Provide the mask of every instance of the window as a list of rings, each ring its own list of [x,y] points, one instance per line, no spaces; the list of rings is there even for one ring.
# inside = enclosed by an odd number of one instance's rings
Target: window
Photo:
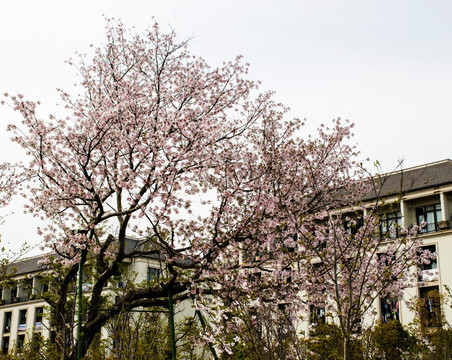
[[[262,276],[263,275],[259,272],[255,273],[252,273],[248,274],[248,278],[249,282],[250,285],[254,285],[259,284]]]
[[[327,240],[325,239],[321,240],[318,240],[318,241],[314,243],[314,249],[318,252],[320,252],[326,249],[327,245]]]
[[[32,342],[30,345],[30,349],[32,353],[39,353],[40,347],[43,342],[43,339],[41,333],[37,332],[34,332],[32,335]]]
[[[2,353],[3,355],[7,355],[8,354],[9,346],[9,336],[4,336],[2,340]]]
[[[352,328],[352,333],[355,334],[361,334],[362,332],[362,318],[360,317],[354,320]]]
[[[294,234],[285,241],[283,243],[282,247],[282,251],[288,253],[294,253],[297,247],[298,243],[298,234]]]
[[[344,222],[345,230],[351,235],[356,235],[358,230],[359,229],[364,225],[363,220],[362,218],[358,218],[356,219],[352,219]]]
[[[292,270],[289,266],[288,268],[282,270],[280,279],[281,283],[286,284],[288,284],[292,282],[292,278],[291,276]],[[260,278],[260,275],[259,276]]]
[[[256,333],[257,335],[262,336],[263,328],[263,324],[262,317],[257,311],[255,308],[251,308],[250,310],[249,317],[250,322],[253,329]]]
[[[147,281],[150,282],[158,282],[159,280],[159,278],[160,270],[155,268],[149,267],[147,269]]]
[[[426,282],[434,281],[439,279],[439,275],[437,259],[436,246],[434,245],[425,246],[421,247],[419,251],[420,255],[419,274],[419,281],[428,281]]]
[[[310,321],[311,325],[315,325],[314,326],[320,323],[325,323],[326,321],[326,317],[325,308],[323,307],[319,307],[312,305],[310,307]]]
[[[386,323],[391,320],[396,320],[400,321],[400,319],[399,300],[395,298],[386,297],[380,299],[380,300],[381,322]]]
[[[309,310],[309,320],[310,324],[309,331],[309,336],[311,337],[315,337],[321,334],[322,332],[322,327],[318,325],[321,325],[326,324],[326,315],[325,308],[322,306],[310,305]],[[320,334],[319,332],[320,329]]]
[[[247,248],[243,253],[243,258],[246,263],[253,263],[262,261],[263,258],[270,255],[268,251],[259,247],[255,248]]]
[[[392,264],[393,264],[396,259],[395,255],[392,255],[384,253],[377,253],[378,261],[381,266],[388,267]]]
[[[18,330],[21,331],[25,331],[26,329],[27,311],[27,309],[21,309],[19,313],[19,323]]]
[[[425,233],[429,232],[438,231],[438,222],[441,221],[441,204],[437,203],[432,205],[419,207],[416,208],[416,212],[417,224],[420,226],[426,224],[420,230],[421,233]]]
[[[5,333],[9,333],[11,329],[11,321],[12,313],[10,312],[5,312],[4,315],[4,325],[3,332]]]
[[[380,235],[389,238],[397,238],[402,227],[402,216],[400,211],[394,212],[383,214],[380,218]]]
[[[17,294],[18,290],[17,287],[15,287],[10,290],[11,298],[11,300],[13,303],[18,302]]]
[[[313,272],[315,277],[319,279],[319,278],[323,277],[326,273],[327,272],[323,262],[320,262],[312,264],[313,268]]]
[[[17,347],[18,351],[20,351],[24,348],[23,347],[25,340],[25,334],[22,334],[18,335],[18,340]]]
[[[33,286],[33,279],[29,278],[28,278],[24,280],[23,287],[23,291],[25,295],[25,300],[30,300],[31,298]]]
[[[56,332],[54,331],[50,331],[50,343],[55,344],[57,339]]]
[[[42,329],[43,310],[43,307],[39,307],[35,308],[35,329]]]
[[[26,324],[26,321],[27,309],[22,309],[24,310],[20,310],[20,313],[19,324]]]
[[[435,258],[431,259],[430,260],[428,264],[421,264],[422,271],[423,270],[428,270],[437,269],[437,258],[435,255]],[[421,249],[422,251],[432,255],[436,254],[436,245],[428,245],[430,246],[425,246],[421,247]]]
[[[48,292],[49,288],[48,282],[42,278],[40,277],[38,277],[38,284],[37,288],[40,295],[42,295],[47,292]]]
[[[421,325],[427,327],[438,327],[442,326],[441,315],[441,305],[439,290],[439,286],[434,286],[430,287],[419,288],[420,298],[419,311],[421,319]]]
[[[48,292],[49,288],[49,285],[47,284],[42,284],[41,287],[41,293],[43,294],[47,292]]]
[[[310,242],[313,250],[317,252],[320,252],[326,249],[327,245],[327,242],[329,231],[328,225],[324,223],[317,223],[319,224],[314,224],[309,227],[309,231],[312,235],[311,241]],[[345,228],[348,225],[344,224]]]
[[[309,276],[309,280],[314,284],[319,286],[319,293],[315,294],[317,296],[320,296],[321,299],[323,299],[322,295],[325,291],[325,278],[327,271],[323,263],[314,263],[313,265],[312,263],[311,273]],[[314,295],[314,294],[311,294],[311,296]]]
[[[398,267],[394,265],[397,259],[396,254],[378,253],[377,257],[379,265],[379,269],[378,270],[382,277],[381,280],[385,282],[388,285],[397,281]]]

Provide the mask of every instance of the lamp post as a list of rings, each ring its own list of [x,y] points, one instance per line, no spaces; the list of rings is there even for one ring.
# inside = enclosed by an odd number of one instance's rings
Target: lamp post
[[[171,344],[172,360],[176,360],[176,341],[175,337],[174,318],[174,314],[173,303],[171,287],[168,291],[169,309],[169,324],[170,328]]]
[[[82,359],[82,346],[81,342],[82,320],[82,274],[83,268],[82,261],[80,260],[78,268],[78,289],[77,293],[78,297],[78,304],[77,325],[77,359],[80,360]]]

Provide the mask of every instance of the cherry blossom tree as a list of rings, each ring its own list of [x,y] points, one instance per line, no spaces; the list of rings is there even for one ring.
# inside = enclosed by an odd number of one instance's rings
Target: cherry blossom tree
[[[339,326],[343,340],[343,359],[350,359],[350,342],[355,337],[359,337],[364,316],[374,314],[376,303],[382,298],[402,298],[404,289],[415,286],[417,274],[416,267],[419,263],[428,263],[434,255],[420,249],[421,240],[418,236],[419,227],[403,228],[398,219],[385,220],[385,212],[397,213],[403,193],[395,194],[390,204],[380,192],[389,175],[372,177],[359,165],[353,162],[355,150],[342,141],[351,134],[338,125],[334,129],[320,129],[318,138],[300,147],[291,147],[292,153],[286,151],[287,160],[278,162],[283,165],[275,173],[279,175],[271,180],[275,206],[279,211],[272,216],[277,221],[280,232],[272,233],[272,242],[255,242],[257,247],[248,247],[245,254],[252,249],[252,259],[257,266],[252,268],[252,275],[248,283],[251,290],[246,294],[230,288],[226,293],[227,300],[222,310],[230,320],[222,326],[222,331],[232,334],[247,321],[239,316],[244,296],[252,309],[245,314],[259,321],[259,310],[265,309],[268,303],[277,303],[281,309],[294,313],[304,313],[315,325],[316,315],[320,309],[324,315],[328,314]],[[269,270],[266,260],[278,258]],[[231,321],[231,314],[236,314],[236,322]],[[282,314],[273,314],[275,322]],[[261,333],[264,339],[268,339],[268,333]],[[277,290],[269,285],[273,280]],[[297,344],[293,342],[295,352]]]
[[[92,340],[106,322],[124,308],[132,309],[141,306],[168,306],[168,291],[172,292],[175,301],[191,298],[200,299],[205,294],[214,293],[229,274],[229,268],[236,268],[242,247],[257,248],[254,242],[271,243],[277,227],[269,180],[283,155],[301,122],[283,120],[286,109],[272,100],[271,93],[256,94],[257,83],[246,79],[248,67],[239,57],[213,69],[202,59],[190,54],[184,41],[178,43],[173,32],[164,34],[156,24],[142,36],[128,30],[119,22],[107,20],[107,42],[95,50],[92,60],[72,61],[80,76],[80,96],[60,91],[68,116],[42,118],[37,111],[39,102],[26,100],[22,94],[8,96],[6,102],[22,115],[22,125],[9,125],[15,141],[23,147],[30,160],[28,165],[30,181],[21,193],[29,200],[26,210],[46,223],[39,231],[45,240],[42,249],[49,248],[55,254],[44,260],[55,278],[53,295],[46,298],[55,316],[52,325],[57,334],[68,334],[67,322],[73,311],[71,295],[79,264],[90,264],[92,271],[92,290],[87,296],[81,335],[82,354],[86,352]],[[134,256],[159,256],[165,263],[165,274],[159,283],[132,288],[109,304],[102,291],[109,281],[121,275],[123,261]],[[74,339],[70,344],[61,335],[57,340],[62,351],[67,351],[67,359],[75,359],[77,346]],[[127,239],[132,236],[145,239],[138,248],[127,249]]]
[[[81,351],[85,354],[94,337],[108,321],[123,310],[144,306],[167,307],[169,290],[176,302],[188,299],[214,323],[203,341],[210,342],[234,329],[235,320],[224,322],[225,310],[207,305],[216,302],[233,306],[238,298],[255,307],[265,302],[286,303],[301,307],[300,290],[324,289],[335,305],[344,334],[349,337],[356,321],[371,301],[368,293],[381,294],[388,283],[382,280],[390,271],[378,272],[377,249],[380,245],[373,238],[377,224],[374,212],[363,217],[365,226],[352,235],[341,227],[345,217],[337,209],[356,207],[359,196],[369,189],[365,173],[356,161],[357,149],[348,145],[352,125],[335,120],[331,129],[322,127],[315,137],[298,138],[303,121],[284,119],[287,109],[273,100],[271,93],[257,93],[258,83],[247,79],[248,66],[240,57],[212,68],[203,59],[190,54],[187,41],[177,41],[174,32],[163,33],[155,23],[143,36],[125,28],[120,21],[107,20],[107,42],[95,50],[91,61],[83,57],[70,61],[81,77],[76,97],[61,90],[67,116],[42,118],[37,111],[39,102],[26,100],[22,94],[7,96],[7,102],[22,115],[22,125],[9,125],[15,140],[31,159],[27,167],[29,181],[21,193],[28,199],[27,211],[46,223],[39,231],[53,255],[44,260],[54,277],[54,293],[46,299],[56,315],[52,325],[57,333],[67,333],[67,317],[73,316],[71,293],[80,263],[91,268],[92,290],[84,295],[86,304],[81,333]],[[103,287],[123,274],[123,261],[136,256],[155,256],[163,262],[165,271],[159,281],[131,287],[111,301],[104,296]],[[59,345],[69,359],[75,359],[77,346],[75,338],[70,344],[60,338]],[[401,242],[387,246],[387,263],[396,264]],[[314,278],[307,277],[316,258],[320,260],[326,270]],[[130,249],[127,241],[132,237],[143,239],[138,247]],[[223,342],[220,350],[229,351],[228,342]],[[325,250],[319,245],[327,241]]]
[[[389,175],[370,177],[361,170],[358,179],[354,176],[343,186],[333,188],[343,196],[334,195],[335,202],[327,198],[320,211],[312,215],[304,214],[302,219],[292,216],[297,208],[297,201],[288,200],[296,207],[287,212],[287,217],[299,239],[297,259],[300,267],[296,273],[300,287],[305,290],[308,309],[312,316],[321,307],[324,314],[329,313],[340,327],[344,341],[343,347],[344,359],[350,359],[350,340],[361,332],[361,323],[365,315],[370,315],[375,312],[375,304],[382,298],[393,298],[402,299],[404,290],[415,285],[417,274],[416,267],[419,262],[429,262],[434,255],[420,249],[421,239],[418,238],[419,227],[404,228],[396,218],[386,220],[384,213],[389,212],[393,214],[400,210],[401,193],[393,195],[393,201],[388,204],[380,192]],[[311,321],[316,322],[315,316]],[[362,199],[371,199],[366,202]],[[315,176],[313,182],[317,181]]]
[[[8,205],[12,198],[22,188],[22,184],[28,179],[29,174],[23,167],[18,164],[4,163],[0,165],[0,207]],[[16,250],[8,249],[7,246],[0,246],[0,286],[5,287],[12,284],[14,282],[13,277],[17,269],[14,263],[23,258],[29,249],[28,245],[24,243]],[[0,223],[3,223],[7,215],[0,217]],[[0,242],[4,240],[0,234]]]

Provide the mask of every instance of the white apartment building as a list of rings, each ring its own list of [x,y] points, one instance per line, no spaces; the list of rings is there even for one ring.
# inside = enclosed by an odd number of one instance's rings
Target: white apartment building
[[[433,316],[440,304],[435,302],[428,298],[429,291],[436,290],[441,294],[446,294],[445,286],[452,286],[452,229],[451,225],[452,213],[452,160],[444,160],[407,169],[388,176],[381,190],[381,195],[386,197],[385,202],[389,203],[396,198],[395,194],[401,193],[400,210],[384,214],[381,218],[380,227],[382,231],[386,231],[388,227],[397,224],[399,228],[425,224],[418,235],[423,239],[422,248],[437,254],[436,258],[428,264],[419,265],[420,274],[416,286],[405,290],[404,299],[409,300],[417,297],[423,299],[426,309],[426,317]],[[408,309],[406,302],[399,299],[380,299],[377,311],[380,319],[385,322],[391,319],[399,319],[402,324],[406,325],[413,321],[414,313]],[[444,306],[441,310],[447,319],[452,319],[452,309]],[[398,236],[396,228],[393,236]]]
[[[380,197],[385,201],[381,209],[380,228],[381,233],[390,233],[392,237],[397,237],[399,229],[416,225],[426,224],[420,231],[419,236],[422,240],[422,248],[437,254],[436,258],[428,264],[422,265],[417,269],[412,269],[413,274],[420,271],[420,275],[416,277],[416,287],[405,289],[403,299],[395,298],[380,298],[373,304],[376,316],[368,315],[361,321],[364,326],[370,326],[380,319],[384,323],[392,319],[398,319],[404,326],[412,322],[415,314],[410,310],[405,300],[421,298],[425,305],[425,317],[434,317],[438,310],[448,319],[452,319],[452,309],[445,306],[441,308],[439,302],[432,299],[428,295],[433,289],[442,294],[446,293],[445,286],[452,286],[452,161],[448,159],[440,161],[406,169],[382,177],[382,185],[380,191]],[[301,328],[308,335],[312,324],[327,321],[324,308],[312,307],[310,316]],[[374,195],[370,194],[363,198],[364,205],[373,206],[376,200]]]
[[[40,335],[45,338],[52,339],[52,333],[46,318],[47,309],[46,304],[41,295],[48,290],[48,286],[41,284],[40,275],[45,268],[38,266],[38,261],[43,256],[36,256],[16,263],[15,279],[17,280],[17,286],[0,290],[0,331],[1,336],[0,354],[6,354],[14,347],[20,348],[34,336]],[[157,255],[127,258],[123,261],[128,264],[133,274],[133,281],[139,283],[153,280],[162,273],[162,263]],[[139,246],[141,241],[134,239],[128,239],[126,252],[131,252],[134,248]],[[114,288],[122,287],[122,283],[109,283],[104,292],[109,292],[114,296]],[[82,290],[88,292],[92,288],[88,278],[83,278]]]
[[[383,232],[395,226],[394,236],[397,236],[397,228],[407,227],[425,222],[426,226],[422,229],[423,247],[437,253],[436,259],[421,268],[421,279],[417,286],[406,290],[406,299],[418,297],[425,299],[427,310],[433,313],[438,304],[429,302],[427,295],[433,289],[445,294],[445,285],[452,285],[452,160],[443,160],[436,162],[404,170],[390,175],[386,178],[381,190],[387,204],[400,200],[399,194],[403,194],[398,211],[392,211],[382,214],[380,225]],[[48,338],[52,337],[46,317],[45,303],[39,295],[48,290],[39,280],[39,274],[42,270],[37,264],[38,256],[17,263],[16,279],[21,280],[13,289],[1,289],[0,294],[0,350],[4,355],[14,346],[20,347],[36,333]],[[412,321],[414,316],[402,299],[380,299],[375,305],[378,318],[385,322],[391,319],[398,319],[405,325]],[[153,257],[140,257],[125,260],[137,275],[135,279],[138,283],[160,274],[162,270],[162,264],[157,255]],[[321,309],[316,309],[315,322],[321,321],[325,316]],[[440,309],[448,319],[452,319],[452,309],[447,307]],[[140,241],[130,239],[128,246],[139,246]],[[369,196],[363,200],[371,205],[376,199]],[[88,279],[84,284],[84,291],[89,291]],[[364,319],[364,324],[370,323],[376,319]],[[119,284],[109,284],[105,291],[113,287]],[[309,333],[309,323],[306,323],[305,333]]]

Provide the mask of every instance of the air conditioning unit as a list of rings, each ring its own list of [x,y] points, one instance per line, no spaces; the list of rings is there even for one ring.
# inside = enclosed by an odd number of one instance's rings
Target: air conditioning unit
[[[444,220],[446,221],[439,221],[438,224],[438,228],[441,230],[449,229],[450,228],[450,224],[449,220]]]

